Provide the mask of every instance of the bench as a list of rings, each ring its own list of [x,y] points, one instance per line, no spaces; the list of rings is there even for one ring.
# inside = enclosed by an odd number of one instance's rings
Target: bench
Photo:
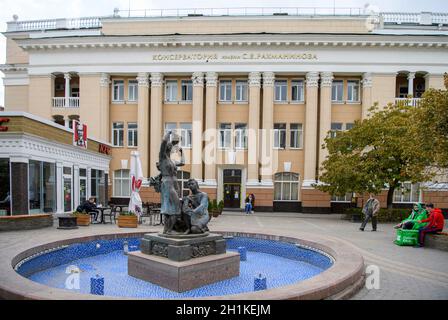
[[[0,216],[0,231],[25,230],[37,229],[49,227],[53,226],[53,218],[52,214],[34,214],[32,215],[20,215],[4,216]]]
[[[448,233],[444,232],[436,234],[427,234],[426,236],[425,243],[425,247],[436,249],[443,251],[448,252]]]

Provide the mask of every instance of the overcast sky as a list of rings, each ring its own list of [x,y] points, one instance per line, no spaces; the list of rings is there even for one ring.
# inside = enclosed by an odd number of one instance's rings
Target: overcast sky
[[[425,11],[448,12],[448,1],[444,0],[240,0],[236,1],[226,0],[191,0],[187,1],[177,0],[38,0],[0,0],[0,32],[6,31],[6,21],[11,21],[14,14],[18,15],[20,20],[29,20],[72,17],[101,16],[113,15],[113,8],[128,9],[130,4],[131,9],[154,9],[187,8],[211,8],[246,7],[331,7],[363,7],[367,3],[378,7],[380,11],[418,12]],[[5,38],[0,34],[0,64],[5,63]],[[4,88],[0,79],[0,105],[4,105]]]

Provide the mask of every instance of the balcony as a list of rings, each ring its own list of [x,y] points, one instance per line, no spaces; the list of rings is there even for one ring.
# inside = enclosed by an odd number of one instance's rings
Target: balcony
[[[407,106],[418,107],[420,103],[421,98],[395,98],[395,103],[398,105],[403,106]]]
[[[80,104],[79,99],[79,97],[70,97],[67,99],[64,97],[53,97],[53,105],[52,103],[53,108],[79,108]]]

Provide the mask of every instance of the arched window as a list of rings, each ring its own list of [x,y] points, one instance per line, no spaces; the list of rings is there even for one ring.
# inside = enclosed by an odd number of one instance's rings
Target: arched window
[[[113,194],[117,197],[129,197],[130,195],[131,186],[130,179],[130,170],[128,169],[123,169],[119,170],[115,170],[114,173],[114,180],[113,178],[114,183]]]
[[[274,187],[274,200],[279,201],[298,201],[299,185],[299,174],[291,172],[283,172],[275,174]]]
[[[177,174],[178,183],[178,187],[179,197],[189,196],[190,191],[187,186],[187,182],[190,178],[190,173],[186,171],[178,171]]]

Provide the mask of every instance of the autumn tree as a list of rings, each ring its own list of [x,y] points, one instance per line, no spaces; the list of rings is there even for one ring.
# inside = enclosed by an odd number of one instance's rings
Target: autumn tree
[[[410,182],[414,183],[428,180],[432,176],[426,169],[431,162],[425,153],[418,149],[410,133],[413,127],[414,111],[412,107],[400,105],[389,105],[380,109],[376,104],[370,109],[371,117],[362,121],[357,121],[351,130],[337,132],[335,137],[328,136],[323,147],[327,148],[329,153],[328,158],[323,162],[319,179],[320,183],[315,187],[322,191],[341,196],[349,192],[379,194],[384,188],[388,188],[387,201],[388,208],[392,207],[394,190],[398,188],[405,182]]]

